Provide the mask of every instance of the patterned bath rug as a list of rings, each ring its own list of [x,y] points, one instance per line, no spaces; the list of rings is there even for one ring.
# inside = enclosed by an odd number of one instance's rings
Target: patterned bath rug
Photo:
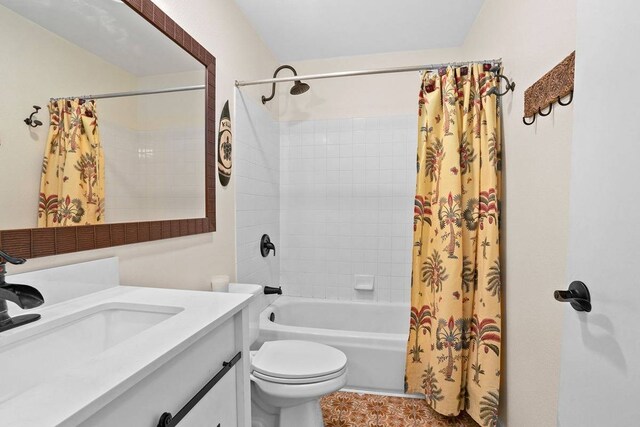
[[[424,400],[418,399],[346,392],[339,392],[322,397],[321,404],[325,427],[478,427],[478,424],[465,412],[457,417],[446,417],[431,409]]]

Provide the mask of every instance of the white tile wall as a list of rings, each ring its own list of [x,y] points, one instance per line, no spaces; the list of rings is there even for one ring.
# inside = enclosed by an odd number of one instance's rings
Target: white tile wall
[[[140,171],[137,158],[138,142],[137,132],[132,130],[103,120],[100,124],[100,133],[105,159],[105,222],[110,223],[136,221],[147,216],[147,207],[139,202],[144,192],[144,187],[139,175]]]
[[[279,125],[263,106],[243,98],[239,90],[236,94],[236,110],[234,142],[234,170],[232,179],[236,179],[236,211],[237,281],[245,283],[255,283],[263,285],[278,286],[280,281],[280,263],[282,247],[280,238],[280,156]],[[276,247],[276,256],[271,255],[267,258],[262,257],[259,250],[260,237],[268,233]]]
[[[143,131],[138,131],[140,146],[137,153],[137,163],[142,167],[141,178],[144,183],[146,201],[143,201],[149,210],[149,220],[184,218],[199,218],[205,216],[205,177],[204,144],[205,132],[203,127],[176,127],[168,129]]]
[[[109,223],[184,218],[195,218],[204,216],[204,169],[203,152],[204,128],[182,128],[147,131],[132,130],[104,121],[100,129],[105,158],[105,176],[106,188],[105,219]]]
[[[390,117],[358,118],[280,123],[280,244],[282,257],[280,261],[280,279],[286,294],[318,298],[374,300],[388,302],[405,302],[409,300],[412,239],[412,228],[417,130],[415,115]],[[354,290],[354,274],[375,274],[375,289],[373,293]]]

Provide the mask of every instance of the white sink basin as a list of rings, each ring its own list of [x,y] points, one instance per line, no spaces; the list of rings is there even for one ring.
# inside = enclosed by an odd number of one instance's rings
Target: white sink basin
[[[0,402],[5,401],[44,381],[57,375],[69,368],[86,362],[93,357],[154,326],[182,311],[180,307],[123,303],[106,303],[46,322],[34,323],[32,327],[6,337],[0,336],[0,366],[4,366],[0,388]]]
[[[41,320],[0,333],[0,418],[2,427],[32,427],[53,426],[68,427],[81,425],[124,393],[239,312],[249,303],[250,295],[117,286],[45,307],[39,307],[32,311],[42,315]]]

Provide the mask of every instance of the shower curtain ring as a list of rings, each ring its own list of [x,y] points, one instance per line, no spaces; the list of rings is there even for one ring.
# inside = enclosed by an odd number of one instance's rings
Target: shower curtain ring
[[[536,117],[535,113],[532,117],[532,120],[529,122],[526,121],[526,117],[523,117],[523,123],[528,126],[532,125],[535,121]]]
[[[565,103],[561,102],[562,97],[558,97],[557,103],[562,106],[566,106],[570,104],[572,104],[571,103],[573,99],[573,90],[571,90],[569,94],[569,100]]]
[[[538,109],[538,113],[539,115],[544,117],[549,115],[552,112],[553,104],[549,104],[548,108],[549,108],[547,113],[542,113],[541,108]]]

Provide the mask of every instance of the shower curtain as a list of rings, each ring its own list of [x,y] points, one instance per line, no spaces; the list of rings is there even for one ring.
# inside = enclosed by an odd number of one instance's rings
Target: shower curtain
[[[95,101],[87,101],[79,99],[61,99],[51,101],[49,105],[50,119],[49,131],[42,168],[38,215],[38,227],[52,227],[99,224],[104,222],[104,159],[99,134]]]
[[[501,272],[499,250],[500,195],[501,177],[501,132],[499,107],[496,95],[485,95],[489,89],[497,85],[495,73],[491,72],[488,65],[474,64],[467,67],[443,69],[436,73],[424,72],[419,97],[419,129],[417,163],[417,179],[414,212],[414,239],[411,296],[410,336],[408,341],[405,386],[407,393],[421,393],[435,410],[445,415],[456,415],[464,409],[482,426],[495,426],[497,421],[500,375],[501,323]]]

